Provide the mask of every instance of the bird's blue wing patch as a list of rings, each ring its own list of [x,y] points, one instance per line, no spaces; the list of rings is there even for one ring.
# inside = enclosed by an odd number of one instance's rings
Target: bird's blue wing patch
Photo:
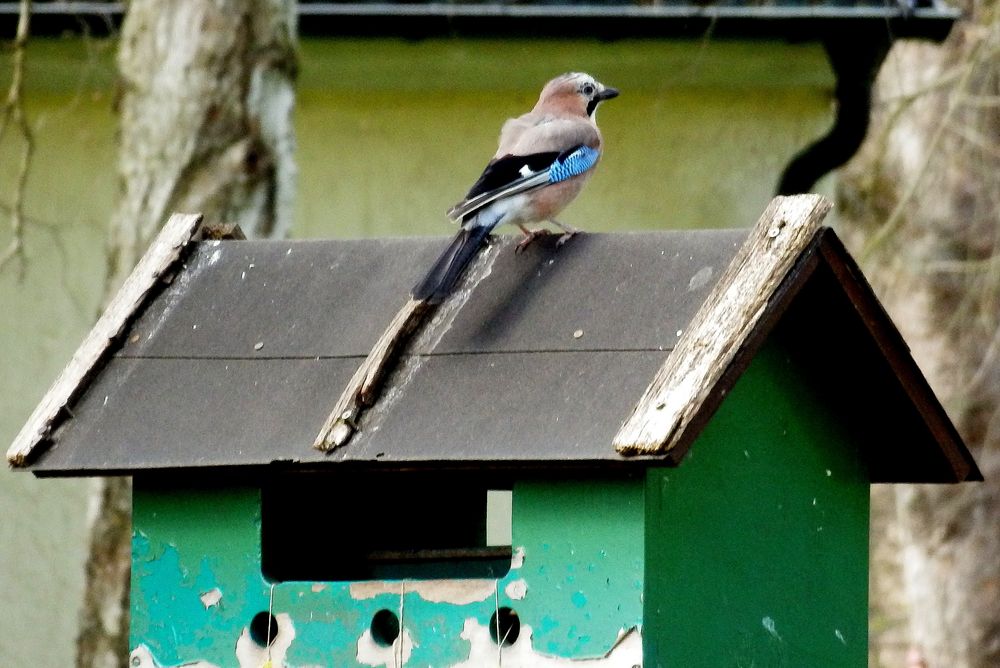
[[[582,146],[577,149],[562,159],[557,159],[549,168],[549,183],[557,183],[583,173],[592,168],[598,161],[601,153],[597,150],[586,146]]]

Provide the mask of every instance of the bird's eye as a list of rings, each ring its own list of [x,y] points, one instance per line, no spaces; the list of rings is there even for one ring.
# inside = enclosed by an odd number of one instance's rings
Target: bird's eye
[[[595,87],[592,84],[588,83],[583,86],[581,90],[584,95],[589,96],[593,95],[595,91]]]

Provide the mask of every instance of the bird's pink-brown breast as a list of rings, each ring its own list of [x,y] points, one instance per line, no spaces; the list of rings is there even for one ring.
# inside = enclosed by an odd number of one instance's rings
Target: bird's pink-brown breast
[[[553,219],[576,198],[593,172],[593,168],[583,173],[556,184],[550,185],[533,192],[531,196],[531,214],[528,218],[529,221],[541,221]]]

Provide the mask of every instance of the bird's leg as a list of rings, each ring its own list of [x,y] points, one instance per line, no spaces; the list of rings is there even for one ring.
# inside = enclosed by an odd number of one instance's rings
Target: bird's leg
[[[549,222],[551,222],[565,232],[559,237],[556,243],[557,247],[561,246],[567,242],[571,238],[580,232],[580,230],[571,226],[562,223],[552,218]]]
[[[518,227],[524,235],[522,239],[515,248],[515,253],[521,253],[538,237],[548,234],[548,231],[541,229],[534,231],[529,230],[522,224],[517,224]]]

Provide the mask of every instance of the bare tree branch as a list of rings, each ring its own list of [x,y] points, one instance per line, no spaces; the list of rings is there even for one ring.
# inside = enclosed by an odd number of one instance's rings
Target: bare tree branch
[[[902,195],[886,221],[872,236],[861,251],[860,258],[863,262],[871,258],[873,253],[897,232],[905,221],[904,212],[918,191],[931,163],[928,159],[923,164]],[[972,56],[963,67],[962,75],[944,113],[942,120],[927,143],[927,155],[933,155],[937,149],[951,118],[962,101],[970,79],[979,64],[985,42],[980,42]]]
[[[25,53],[29,34],[31,9],[31,0],[20,0],[19,19],[13,47],[13,64],[10,84],[0,119],[0,142],[11,123],[18,130],[22,143],[21,159],[16,179],[10,217],[12,238],[8,246],[0,256],[0,272],[10,262],[15,259],[19,261],[19,278],[23,280],[26,267],[23,236],[24,232],[24,201],[28,174],[34,150],[34,139],[24,111],[23,86]]]

